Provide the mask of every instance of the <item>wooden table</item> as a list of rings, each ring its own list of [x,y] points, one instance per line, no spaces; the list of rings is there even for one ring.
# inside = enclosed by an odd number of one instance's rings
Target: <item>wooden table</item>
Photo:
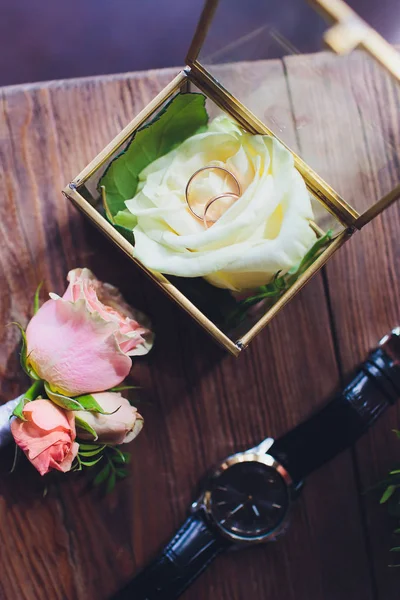
[[[118,285],[131,303],[151,315],[158,338],[151,355],[135,363],[134,378],[146,391],[141,407],[147,426],[132,447],[132,475],[105,499],[87,488],[83,478],[69,476],[54,484],[43,498],[43,482],[29,465],[22,465],[14,475],[6,475],[13,453],[3,452],[0,492],[0,598],[10,600],[99,600],[108,598],[158,551],[184,519],[191,501],[197,496],[199,478],[222,457],[260,442],[266,435],[279,436],[320,406],[386,331],[399,323],[399,206],[393,206],[353,238],[257,338],[238,360],[228,356],[151,284],[62,197],[60,190],[176,73],[176,69],[5,88],[1,91],[2,115],[0,119],[1,195],[1,320],[4,325],[12,321],[28,323],[35,287],[43,280],[43,298],[49,290],[62,293],[69,268],[88,265],[100,278]],[[379,494],[363,492],[383,476],[400,455],[400,445],[390,430],[399,425],[398,409],[392,408],[358,444],[308,479],[301,499],[293,509],[290,530],[279,542],[221,556],[184,596],[188,600],[354,600],[399,599],[400,570],[389,569],[392,522],[378,502]],[[377,195],[384,184],[377,168],[382,155],[350,113],[350,102],[337,100],[324,91],[317,97],[305,93],[301,70],[315,60],[321,69],[332,69],[332,58],[324,54],[313,57],[296,57],[283,62],[260,63],[252,69],[239,65],[241,88],[250,90],[255,82],[269,81],[261,100],[266,114],[279,115],[284,109],[292,112],[292,124],[285,133],[306,158],[318,156],[323,174],[344,188],[349,199]],[[20,335],[14,327],[1,327],[1,399],[5,401],[21,393],[28,386],[18,361]],[[346,115],[353,140],[363,135],[358,168],[344,180],[338,176],[350,150],[344,143],[339,152],[328,151],[338,138],[335,123],[320,123],[316,104],[330,100],[337,115]],[[399,117],[393,109],[376,113],[393,132],[393,144],[399,145]],[[380,101],[379,90],[367,90],[360,80],[359,93],[372,93]],[[399,163],[391,176],[399,181]]]

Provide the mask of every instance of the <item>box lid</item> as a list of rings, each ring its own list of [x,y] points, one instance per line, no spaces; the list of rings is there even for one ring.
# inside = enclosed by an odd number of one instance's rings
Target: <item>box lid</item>
[[[377,33],[372,25],[363,20],[342,0],[212,0],[207,0],[187,57],[187,63],[195,74],[216,86],[229,105],[236,107],[238,114],[249,115],[256,131],[271,133],[284,142],[295,155],[296,164],[311,187],[331,205],[346,224],[360,228],[400,196],[400,53]],[[392,15],[400,24],[400,16]],[[243,77],[249,85],[243,87]]]

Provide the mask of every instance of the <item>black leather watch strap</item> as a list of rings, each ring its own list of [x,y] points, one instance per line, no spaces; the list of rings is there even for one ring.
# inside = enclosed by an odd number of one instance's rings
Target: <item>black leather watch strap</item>
[[[306,421],[273,443],[268,452],[282,463],[297,484],[312,472],[333,458],[339,453],[350,446],[370,427],[386,408],[400,397],[400,364],[382,348],[378,348],[372,352],[356,374],[349,385],[321,410]]]
[[[194,514],[188,518],[165,549],[157,559],[140,573],[123,589],[113,597],[113,600],[172,600],[177,597],[202,573],[215,557],[229,546],[229,542],[211,530],[200,514]]]

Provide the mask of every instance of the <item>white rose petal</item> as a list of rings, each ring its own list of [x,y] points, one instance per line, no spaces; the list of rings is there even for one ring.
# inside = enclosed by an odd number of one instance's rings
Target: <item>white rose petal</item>
[[[185,140],[180,146],[147,166],[140,175],[137,194],[125,204],[137,218],[137,225],[133,230],[135,237],[135,256],[150,269],[168,274],[186,277],[205,277],[211,284],[233,290],[251,289],[269,282],[279,270],[284,273],[297,264],[315,241],[315,235],[308,224],[313,215],[309,194],[302,178],[294,166],[292,155],[283,145],[270,136],[252,135],[245,132],[225,115],[212,120],[206,131]],[[241,185],[241,196],[234,202],[227,196],[216,209],[221,213],[214,224],[207,229],[188,210],[185,197],[186,184],[195,171],[210,164],[226,168],[235,174]],[[191,195],[192,206],[201,214],[206,200],[218,194],[238,191],[234,180],[222,172],[210,170],[197,180]]]

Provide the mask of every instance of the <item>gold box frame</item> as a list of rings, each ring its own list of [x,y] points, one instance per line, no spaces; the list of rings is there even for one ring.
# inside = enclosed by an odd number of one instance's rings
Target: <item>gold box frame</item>
[[[181,71],[83,170],[62,192],[149,277],[157,284],[159,288],[179,305],[221,345],[236,357],[272,319],[345,242],[355,231],[371,220],[390,204],[400,197],[400,184],[393,190],[361,215],[340,197],[317,173],[289,148],[294,158],[296,167],[302,175],[310,191],[345,228],[338,234],[324,251],[307,270],[245,334],[233,341],[162,274],[148,269],[134,257],[134,246],[123,236],[83,196],[78,190],[91,176],[103,166],[106,162],[172,95],[191,83],[198,88],[218,106],[230,115],[250,133],[267,134],[280,139],[246,107],[217,81],[197,60],[197,56],[216,7],[218,0],[207,0],[202,16],[187,57],[188,67]],[[380,61],[383,65],[389,56],[392,72],[397,78],[396,68],[400,62],[400,55],[386,42],[382,45],[376,43],[376,36],[381,37],[369,27],[374,34],[375,42],[372,47],[387,53]],[[327,10],[327,6],[335,8],[334,14],[329,15],[340,24],[339,16],[349,15],[343,7],[353,12],[342,0],[327,3],[323,0],[315,0],[321,9]],[[394,60],[393,49],[396,55]]]

